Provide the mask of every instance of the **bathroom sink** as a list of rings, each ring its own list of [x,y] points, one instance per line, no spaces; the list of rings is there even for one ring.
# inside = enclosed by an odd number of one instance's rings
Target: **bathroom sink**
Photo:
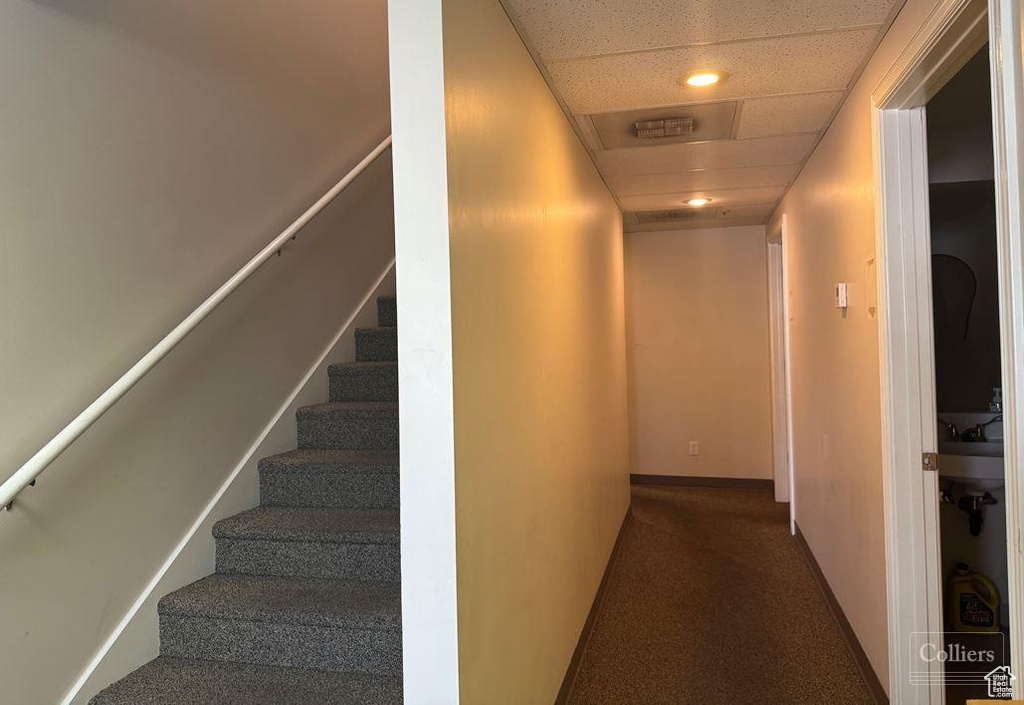
[[[1004,480],[1003,461],[1003,444],[1001,440],[989,442],[939,442],[939,475],[964,480]]]

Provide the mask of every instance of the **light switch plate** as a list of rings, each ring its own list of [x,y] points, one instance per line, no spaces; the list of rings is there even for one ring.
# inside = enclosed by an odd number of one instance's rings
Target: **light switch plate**
[[[697,441],[689,441],[689,456],[699,456],[699,445]]]
[[[836,283],[836,302],[835,306],[839,309],[846,309],[848,306],[848,284],[845,282]]]

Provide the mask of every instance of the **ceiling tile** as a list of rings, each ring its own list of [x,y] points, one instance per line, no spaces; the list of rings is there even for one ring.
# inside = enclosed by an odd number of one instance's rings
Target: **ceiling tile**
[[[631,233],[636,233],[678,230],[707,229],[759,225],[764,224],[770,215],[772,206],[765,206],[764,209],[769,211],[763,215],[728,217],[713,216],[676,222],[637,223],[624,224],[624,232]]]
[[[631,175],[658,174],[670,174],[696,169],[707,169],[790,164],[802,162],[810,152],[817,140],[817,134],[809,134],[742,140],[732,140],[668,145],[661,147],[631,148],[601,151],[594,154],[599,168],[610,179]]]
[[[897,0],[868,0],[823,2],[819,0],[721,0],[681,4],[678,0],[532,0],[503,0],[510,13],[517,19],[544,60],[586,56],[658,48],[883,24]]]
[[[671,192],[732,188],[739,184],[745,187],[753,187],[786,185],[796,177],[801,165],[793,164],[725,169],[709,169],[676,173],[641,175],[621,175],[608,178],[608,182],[613,191],[620,197]]]
[[[547,68],[555,89],[563,98],[573,114],[596,113],[772,95],[845,89],[874,41],[878,30],[874,28],[813,35],[794,36],[630,54],[621,54],[547,64]],[[726,71],[731,77],[719,85],[703,89],[683,88],[678,83],[679,78],[693,71],[710,68]]]
[[[712,207],[733,206],[739,204],[773,204],[781,198],[785,185],[767,187],[703,191],[698,192],[686,191],[681,192],[620,197],[619,202],[622,209],[628,211],[642,211],[685,207],[684,200],[700,195],[712,197]]]
[[[785,134],[820,131],[824,129],[844,96],[843,91],[835,92],[761,98],[748,100],[743,103],[737,137],[743,139]]]

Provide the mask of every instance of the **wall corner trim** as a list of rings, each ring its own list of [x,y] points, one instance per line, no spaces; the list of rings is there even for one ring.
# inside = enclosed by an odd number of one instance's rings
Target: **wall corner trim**
[[[855,662],[875,703],[879,705],[889,705],[889,699],[882,684],[874,670],[867,655],[825,577],[799,526],[796,524],[795,540],[810,569],[815,580],[852,653]]]
[[[583,656],[597,620],[598,615],[605,596],[608,583],[619,555],[622,542],[632,521],[632,506],[627,509],[624,517],[590,610],[585,621],[576,646],[569,663],[561,686],[553,705],[567,705],[582,663]]]

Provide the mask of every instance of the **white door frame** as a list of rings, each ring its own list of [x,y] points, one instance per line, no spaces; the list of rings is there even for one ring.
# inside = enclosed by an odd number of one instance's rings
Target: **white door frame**
[[[999,15],[989,16],[986,0],[941,0],[872,93],[876,199],[882,413],[884,511],[885,515],[889,630],[890,700],[899,703],[944,703],[941,662],[935,661],[923,684],[910,683],[911,664],[921,670],[921,661],[911,661],[910,636],[913,632],[942,632],[942,581],[938,518],[938,474],[922,470],[922,453],[937,451],[932,316],[925,104],[989,38],[989,22],[994,22],[993,36],[999,36]],[[1012,360],[1012,339],[1021,337],[1024,327],[1012,327],[1014,309],[1018,320],[1023,316],[1019,235],[1019,208],[1014,220],[1000,203],[1000,277],[1017,280],[1016,289],[1008,282],[1001,292],[1004,392],[1008,407],[1015,407],[1024,392],[1013,384],[1013,365],[1024,371],[1021,362]],[[1008,536],[1020,536],[1016,450],[1020,437],[1012,441],[1007,435],[1006,456]],[[1012,614],[1013,671],[1021,674],[1020,620]],[[1010,610],[1019,610],[1021,581],[1011,577]],[[1021,575],[1020,553],[1007,549],[1011,576]],[[1000,161],[998,100],[994,100],[997,166]],[[1008,191],[1007,179],[997,173],[997,194]],[[1001,44],[992,42],[990,49],[996,68]],[[1016,243],[1017,261],[1006,255],[1011,240]],[[1015,5],[1018,0],[990,0],[995,4]],[[1020,53],[1014,55],[1019,77]],[[1003,306],[1002,299],[1015,302],[1013,306]],[[1019,27],[1013,26],[1013,35],[1019,37]]]
[[[1024,73],[1022,65],[1022,20],[1019,0],[989,0],[990,61],[992,85],[997,224],[997,253],[999,264],[1001,350],[1004,409],[1004,466],[1005,478],[1010,621],[1011,667],[1016,676],[1014,695],[1019,699],[1024,693],[1024,585],[1024,484],[1020,473],[1020,460],[1024,447],[1024,392],[1024,324],[1024,220],[1022,216],[1022,164],[1024,141]]]
[[[789,418],[786,410],[787,400],[787,381],[785,373],[784,336],[784,319],[783,312],[784,290],[782,268],[782,251],[781,238],[776,242],[770,237],[767,244],[767,268],[769,311],[770,376],[771,390],[774,495],[776,502],[788,502],[790,493],[788,474],[788,436]]]
[[[788,283],[788,258],[787,215],[782,213],[777,231],[768,233],[768,260],[770,347],[773,434],[773,471],[776,501],[789,503],[791,533],[795,536],[796,496],[794,480],[792,404],[792,367],[790,337],[790,295]]]

